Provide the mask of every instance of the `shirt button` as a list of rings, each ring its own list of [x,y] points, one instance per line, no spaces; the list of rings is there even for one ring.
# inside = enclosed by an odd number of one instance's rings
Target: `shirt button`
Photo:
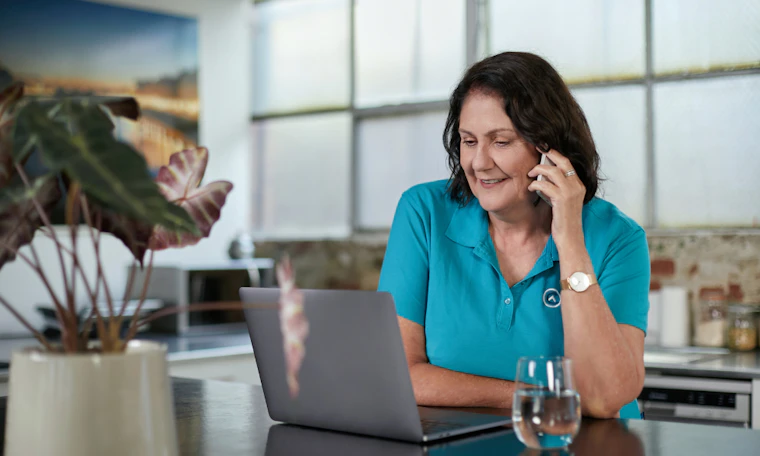
[[[505,299],[504,303],[507,305],[509,305],[511,303],[511,299],[510,298],[506,298],[508,299]]]

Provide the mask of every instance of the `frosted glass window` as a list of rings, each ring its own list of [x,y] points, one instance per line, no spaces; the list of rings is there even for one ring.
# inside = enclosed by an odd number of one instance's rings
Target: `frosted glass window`
[[[253,72],[254,76],[253,107],[254,114],[266,114],[300,110],[349,106],[350,55],[349,42],[350,11],[348,0],[288,0],[255,4],[255,15]]]
[[[654,68],[656,73],[701,72],[716,69],[751,67],[760,67],[760,0],[654,0],[653,7]]]
[[[757,226],[760,221],[760,156],[757,152],[760,146],[760,75],[657,84],[654,89],[655,124],[656,188],[657,212],[660,225],[670,227],[709,226]]]
[[[611,79],[626,79],[642,77],[645,71],[645,48],[644,1],[624,0],[490,0],[489,25],[490,48],[492,54],[504,51],[525,51],[535,53],[547,59],[560,73],[566,81],[572,83]]]
[[[355,13],[356,39],[356,94],[355,105],[363,107],[408,102],[447,99],[465,69],[465,0],[356,0]]]
[[[389,228],[398,202],[403,192],[415,184],[441,179],[447,179],[450,175],[447,165],[447,154],[443,146],[442,137],[447,112],[437,112],[410,116],[369,119],[362,121],[358,127],[358,213],[358,224],[363,228]]]
[[[587,117],[601,160],[601,173],[606,180],[601,185],[601,191],[597,195],[616,205],[619,209],[642,225],[646,224],[646,194],[647,176],[646,153],[646,129],[645,90],[642,85],[598,88],[575,89],[573,93]]]
[[[261,205],[253,211],[258,219],[253,221],[259,230],[269,235],[346,235],[349,231],[350,218],[349,212],[351,124],[350,115],[345,113],[311,115],[273,119],[255,123],[253,127],[253,143],[255,151],[254,188],[254,204]]]

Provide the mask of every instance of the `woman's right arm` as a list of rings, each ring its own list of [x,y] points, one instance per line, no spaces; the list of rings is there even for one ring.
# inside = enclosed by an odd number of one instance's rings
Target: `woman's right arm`
[[[426,354],[426,343],[424,327],[412,321],[402,317],[398,317],[400,328],[416,401],[418,405],[429,406],[510,408],[512,404],[512,396],[514,389],[514,383],[510,381],[473,375],[450,370],[429,364]]]

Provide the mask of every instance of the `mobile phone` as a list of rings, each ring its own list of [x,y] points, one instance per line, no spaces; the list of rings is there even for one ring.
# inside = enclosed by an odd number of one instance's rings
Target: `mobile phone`
[[[542,153],[541,158],[539,164],[544,165],[556,166],[556,164],[549,159],[547,155]],[[536,193],[552,208],[552,204],[549,198],[540,191],[537,190]],[[546,180],[545,176],[539,174],[537,180],[541,181]]]

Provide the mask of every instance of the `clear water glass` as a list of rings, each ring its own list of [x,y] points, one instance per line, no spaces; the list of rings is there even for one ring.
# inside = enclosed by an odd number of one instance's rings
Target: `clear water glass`
[[[516,372],[512,414],[515,431],[520,441],[528,447],[536,449],[550,449],[567,448],[578,433],[582,419],[580,397],[575,388],[572,372],[572,363],[570,359],[562,357],[523,357],[518,360]]]

